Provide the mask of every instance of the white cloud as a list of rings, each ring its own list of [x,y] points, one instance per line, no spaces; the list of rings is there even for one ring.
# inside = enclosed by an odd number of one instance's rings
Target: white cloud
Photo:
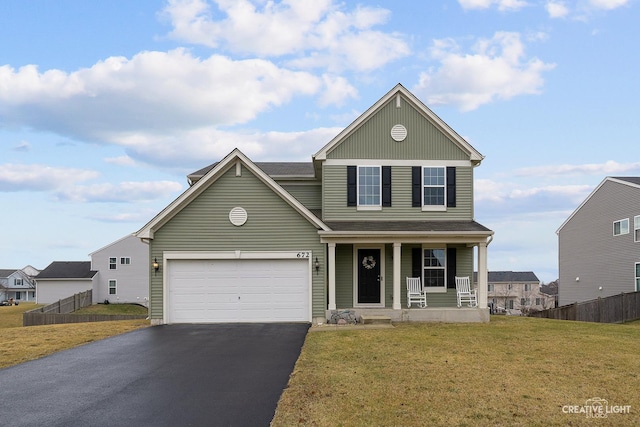
[[[31,150],[31,145],[29,142],[25,141],[20,141],[13,149],[13,151],[22,152],[27,152]]]
[[[49,191],[73,185],[76,183],[96,178],[99,174],[94,171],[71,168],[57,168],[45,165],[37,164],[4,164],[0,166],[0,192],[31,191]]]
[[[290,0],[274,1],[224,0],[209,2],[202,0],[171,0],[163,12],[174,28],[168,35],[176,39],[229,52],[262,57],[282,57],[288,66],[302,69],[325,68],[331,71],[345,70],[369,71],[409,54],[410,50],[402,36],[396,33],[389,34],[372,29],[387,22],[390,13],[387,9],[359,6],[352,10],[344,10],[344,6],[331,0]],[[213,10],[212,3],[216,4],[217,10]]]
[[[128,156],[125,155],[123,156],[109,158],[105,158],[104,161],[109,164],[113,164],[123,166],[133,166],[136,164],[135,160]]]
[[[322,80],[306,72],[294,72],[280,68],[265,60],[244,60],[236,61],[215,54],[204,60],[194,57],[183,48],[167,52],[141,52],[129,60],[122,57],[111,57],[88,68],[69,73],[53,69],[40,74],[32,64],[16,70],[6,65],[0,68],[0,123],[8,123],[73,135],[81,139],[104,140],[105,135],[116,129],[122,132],[148,130],[168,131],[202,125],[229,125],[247,122],[271,107],[282,105],[298,95],[312,95],[320,89]]]
[[[519,0],[458,0],[458,1],[462,8],[466,10],[477,9],[487,9],[491,7],[495,6],[501,11],[509,11],[518,10],[528,5],[527,1]]]
[[[201,167],[208,162],[213,163],[226,155],[236,147],[252,159],[263,161],[308,161],[313,153],[342,130],[337,128],[320,128],[303,132],[263,132],[257,131],[229,132],[210,127],[200,127],[170,134],[160,134],[140,133],[133,135],[119,137],[118,143],[126,148],[130,156],[148,163],[170,167]]]
[[[553,0],[548,2],[545,7],[548,13],[551,18],[563,18],[569,14],[569,10],[564,1],[557,1]]]
[[[629,0],[589,0],[589,4],[596,9],[611,10],[621,7],[629,3]]]
[[[431,52],[431,57],[440,63],[439,68],[421,73],[419,84],[413,89],[419,94],[423,95],[428,104],[436,105],[449,104],[455,105],[463,111],[473,110],[484,104],[498,100],[505,100],[516,96],[530,94],[539,94],[544,83],[541,73],[553,69],[556,65],[545,63],[537,58],[525,59],[525,48],[519,33],[507,32],[498,32],[490,39],[480,39],[471,48],[471,53],[464,53],[458,43],[451,39],[435,40]]]
[[[90,185],[86,186],[76,186],[69,188],[62,189],[57,192],[58,199],[77,202],[120,202],[133,203],[161,199],[172,195],[182,190],[183,186],[177,182],[169,181],[153,181],[151,182],[123,182],[116,185],[108,183]]]
[[[565,175],[599,175],[604,176],[618,174],[626,174],[631,172],[640,173],[640,162],[621,163],[612,160],[602,163],[575,165],[568,164],[558,165],[549,165],[519,169],[513,173],[517,176],[536,176],[555,177]]]

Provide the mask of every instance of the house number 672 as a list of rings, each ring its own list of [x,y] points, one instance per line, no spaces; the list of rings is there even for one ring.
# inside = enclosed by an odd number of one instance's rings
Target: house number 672
[[[297,254],[297,258],[309,258],[311,257],[311,253],[309,252],[298,252]]]

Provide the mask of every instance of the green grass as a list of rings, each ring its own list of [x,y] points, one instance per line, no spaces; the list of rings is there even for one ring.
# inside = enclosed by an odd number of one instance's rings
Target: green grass
[[[272,426],[465,426],[640,425],[640,322],[618,325],[500,316],[493,316],[489,324],[399,324],[393,329],[313,332],[308,335],[287,388],[281,397]],[[632,405],[632,414],[610,414],[606,421],[589,419],[579,414],[563,414],[562,407],[566,405],[585,405],[585,401],[595,397],[608,400],[609,405]]]
[[[121,314],[144,315],[148,315],[148,308],[137,304],[95,304],[75,311],[73,314]]]

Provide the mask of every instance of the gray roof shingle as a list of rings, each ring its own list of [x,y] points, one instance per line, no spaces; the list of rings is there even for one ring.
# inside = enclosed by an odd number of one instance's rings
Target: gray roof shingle
[[[35,279],[78,279],[91,278],[98,272],[91,270],[91,261],[54,261],[37,275]]]
[[[284,177],[311,178],[315,177],[315,173],[313,163],[309,162],[256,162],[255,165],[268,175],[272,177]],[[188,175],[188,178],[194,181],[198,180],[217,165],[218,161]]]
[[[521,282],[526,282],[539,283],[540,281],[536,275],[533,272],[529,271],[520,272],[516,271],[488,271],[488,282],[491,283]],[[477,282],[477,272],[474,272],[474,282]]]

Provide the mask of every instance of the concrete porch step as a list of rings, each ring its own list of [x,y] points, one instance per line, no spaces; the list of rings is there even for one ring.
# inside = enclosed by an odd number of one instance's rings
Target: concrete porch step
[[[389,316],[379,315],[362,315],[361,318],[361,323],[365,325],[370,325],[374,324],[379,325],[390,325],[391,323],[391,319]]]

